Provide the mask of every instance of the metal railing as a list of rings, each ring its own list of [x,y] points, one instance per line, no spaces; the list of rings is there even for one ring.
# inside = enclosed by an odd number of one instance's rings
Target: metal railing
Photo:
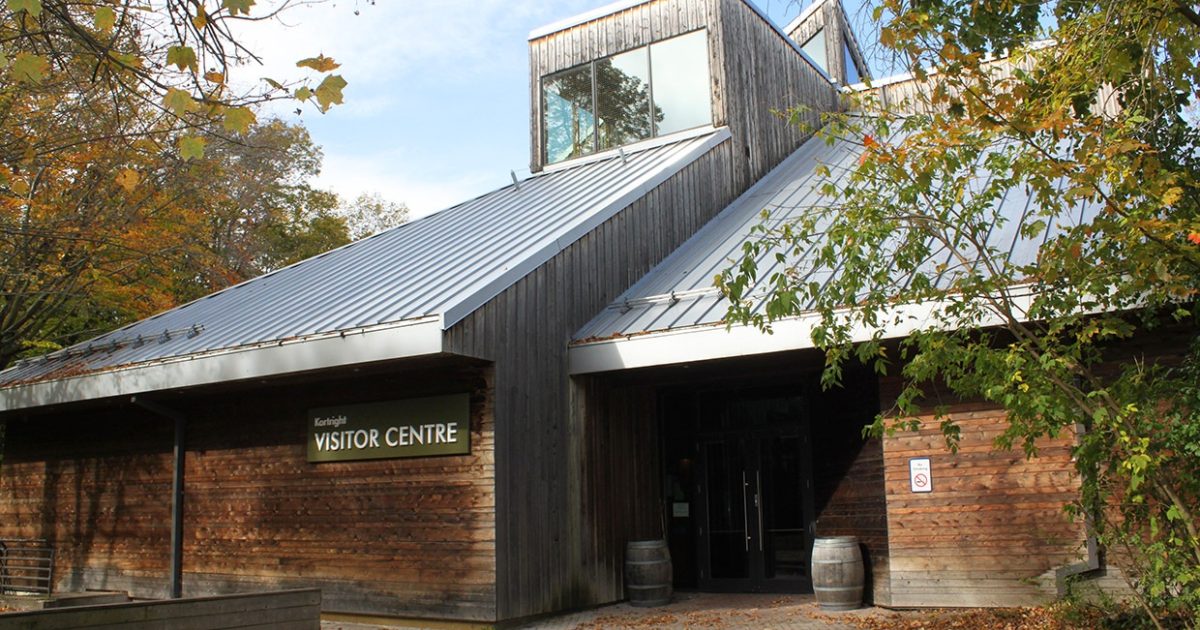
[[[50,594],[53,582],[53,566],[54,548],[44,540],[26,539],[0,539],[0,594]]]

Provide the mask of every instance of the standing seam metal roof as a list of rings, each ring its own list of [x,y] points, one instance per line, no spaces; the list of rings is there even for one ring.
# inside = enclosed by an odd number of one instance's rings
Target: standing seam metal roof
[[[826,203],[818,189],[829,180],[818,172],[817,165],[827,165],[831,179],[849,172],[862,151],[858,146],[842,141],[828,144],[821,137],[813,137],[685,243],[575,334],[575,344],[701,326],[723,325],[729,304],[714,286],[714,278],[741,257],[743,244],[752,238],[752,229],[763,222],[762,210],[769,211],[768,227],[780,226],[811,212],[812,208]],[[1006,257],[1010,266],[1032,263],[1042,245],[1058,231],[1053,225],[1037,239],[1024,238],[1017,232],[1023,218],[1035,209],[1035,202],[1026,190],[1010,189],[995,204],[988,245]],[[803,269],[803,262],[823,244],[817,240],[799,258],[789,255],[780,263],[775,249],[763,251],[756,261],[759,286],[751,288],[750,295],[762,297],[760,286],[775,273],[791,263]],[[935,249],[921,269],[933,273],[941,263],[951,263],[948,251]],[[955,264],[947,264],[933,282],[947,287],[963,269]],[[1073,219],[1082,222],[1097,211],[1097,207],[1080,204]],[[833,270],[816,279],[827,283],[840,270]],[[896,278],[896,283],[907,283],[910,278]],[[813,304],[804,304],[800,310],[810,310]],[[761,298],[755,309],[763,308]]]
[[[541,173],[445,210],[258,277],[48,356],[24,361],[0,374],[0,387],[261,344],[372,328],[395,322],[440,316],[445,330],[632,201],[730,136],[727,129],[694,132],[674,141],[627,147],[623,153]]]

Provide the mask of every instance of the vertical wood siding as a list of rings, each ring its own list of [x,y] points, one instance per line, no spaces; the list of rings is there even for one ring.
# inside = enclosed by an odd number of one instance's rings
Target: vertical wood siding
[[[735,180],[739,186],[748,187],[768,172],[809,136],[778,114],[798,105],[807,105],[808,111],[799,118],[812,128],[819,124],[819,113],[838,109],[838,98],[834,87],[794,49],[788,40],[741,0],[714,0],[720,4],[719,20],[711,27],[720,45],[723,84],[719,88],[726,114],[725,124],[729,126],[733,138],[735,155],[739,158],[735,163]]]
[[[614,537],[621,528],[598,523],[595,518],[626,518],[599,510],[585,516],[593,522],[579,522],[578,475],[606,475],[594,468],[608,465],[599,440],[571,417],[566,346],[575,331],[676,248],[738,194],[730,174],[731,144],[727,141],[692,163],[447,331],[446,344],[451,352],[494,358],[496,374],[497,603],[501,620],[611,601],[620,583],[616,573],[582,566],[583,558],[604,552],[598,563],[621,563]]]
[[[493,416],[490,368],[459,368],[375,378],[178,399],[171,405],[189,416],[185,480],[184,595],[202,596],[280,588],[321,587],[324,610],[491,621],[495,615],[495,512],[493,466]],[[0,472],[0,537],[48,538],[57,549],[58,589],[106,588],[128,590],[139,598],[168,595],[172,422],[133,409],[9,422],[5,460]],[[307,408],[442,393],[471,390],[471,455],[313,464],[305,460]]]
[[[1038,604],[1055,597],[1054,569],[1084,559],[1084,525],[1069,519],[1062,509],[1075,497],[1079,487],[1071,458],[1072,436],[1040,441],[1038,457],[1028,461],[1020,450],[1009,452],[996,451],[993,442],[1007,424],[1004,411],[986,404],[956,403],[949,410],[962,427],[962,440],[957,454],[950,454],[932,416],[923,418],[931,428],[884,438],[892,606],[1018,606]],[[908,460],[917,456],[931,459],[932,493],[911,493]]]

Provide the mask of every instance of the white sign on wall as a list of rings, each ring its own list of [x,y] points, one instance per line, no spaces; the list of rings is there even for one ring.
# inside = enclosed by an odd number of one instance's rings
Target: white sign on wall
[[[912,458],[909,462],[911,491],[915,493],[925,493],[932,492],[932,480],[930,458]]]

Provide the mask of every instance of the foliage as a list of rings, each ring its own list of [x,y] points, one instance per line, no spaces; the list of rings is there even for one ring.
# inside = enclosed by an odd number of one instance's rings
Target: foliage
[[[284,97],[313,102],[322,111],[340,101],[345,82],[334,74],[338,64],[324,55],[298,62],[302,73],[316,73],[316,80],[285,85],[273,79],[242,89],[234,79],[241,67],[257,58],[235,38],[239,23],[273,18],[287,3],[261,12],[252,0],[168,1],[150,5],[123,1],[6,0],[0,7],[0,275],[0,367],[19,355],[41,353],[95,334],[347,240],[347,225],[334,214],[338,199],[305,184],[319,169],[320,154],[302,129],[271,121],[259,125],[255,106],[267,100]]]
[[[285,0],[266,13],[257,9],[253,0],[169,0],[148,6],[127,0],[8,0],[0,10],[0,72],[6,75],[3,93],[9,96],[55,83],[69,82],[82,97],[101,93],[122,102],[137,99],[145,110],[158,110],[158,125],[141,132],[163,143],[172,131],[174,146],[184,160],[202,156],[207,134],[219,132],[233,134],[246,132],[255,120],[254,105],[273,99],[288,98],[311,102],[322,112],[341,101],[345,80],[331,73],[339,64],[324,56],[297,61],[297,66],[320,76],[286,85],[272,78],[247,88],[236,88],[236,70],[259,59],[234,36],[241,23],[272,19],[289,6],[289,0]],[[67,117],[60,132],[76,142],[99,138],[99,130],[85,125],[71,125]],[[59,106],[65,112],[80,113],[81,103],[68,99]],[[40,147],[43,152],[63,146],[61,142]]]
[[[363,193],[352,201],[342,205],[339,210],[339,214],[344,217],[350,229],[350,238],[355,241],[403,224],[409,220],[410,210],[405,204],[387,200],[377,193]]]
[[[884,371],[898,368],[907,380],[894,414],[878,419],[873,431],[914,429],[917,410],[940,388],[1005,406],[1011,422],[998,447],[1020,446],[1034,457],[1038,438],[1081,429],[1076,459],[1082,486],[1075,512],[1094,515],[1099,537],[1125,562],[1146,612],[1194,621],[1200,602],[1200,475],[1200,400],[1195,397],[1200,346],[1194,343],[1197,292],[1200,288],[1200,136],[1193,109],[1200,87],[1200,20],[1193,6],[1180,0],[1070,0],[1047,5],[1028,0],[884,0],[876,11],[883,44],[899,54],[913,72],[914,100],[881,108],[870,89],[858,96],[855,114],[828,116],[827,140],[849,144],[861,155],[856,163],[823,166],[825,201],[791,224],[760,228],[735,265],[717,279],[731,302],[729,320],[769,328],[771,321],[810,310],[820,316],[811,336],[828,354],[826,381],[835,384],[846,359],[855,355]],[[1143,357],[1136,344],[1151,338],[1177,339],[1175,362]],[[776,256],[785,269],[760,279],[757,260]],[[952,449],[960,431],[955,418],[941,415],[941,424]],[[914,330],[897,344],[889,343],[886,328]],[[1020,203],[1028,196],[1028,212],[1002,210]]]

